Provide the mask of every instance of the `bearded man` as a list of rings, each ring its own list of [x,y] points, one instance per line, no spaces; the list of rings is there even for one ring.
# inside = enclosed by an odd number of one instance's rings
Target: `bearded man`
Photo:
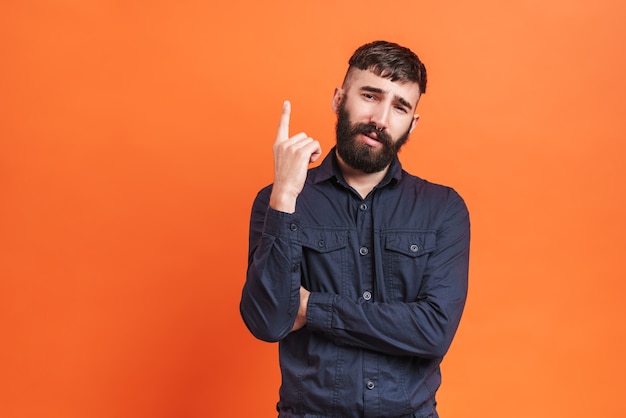
[[[440,364],[458,328],[467,294],[470,232],[469,215],[463,199],[451,188],[431,183],[403,170],[397,154],[420,120],[415,108],[426,89],[426,69],[415,53],[395,43],[377,41],[359,47],[352,56],[342,86],[335,89],[332,102],[337,118],[336,145],[317,168],[307,167],[322,156],[319,142],[303,133],[289,136],[290,103],[285,101],[274,146],[274,184],[261,190],[254,201],[250,222],[248,270],[240,305],[241,316],[252,334],[263,341],[279,342],[279,357],[282,379],[277,406],[279,417],[437,417],[436,392],[441,383]]]

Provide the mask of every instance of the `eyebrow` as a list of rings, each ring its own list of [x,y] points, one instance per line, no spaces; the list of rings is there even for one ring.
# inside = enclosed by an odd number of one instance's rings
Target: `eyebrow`
[[[365,91],[373,93],[382,94],[387,93],[383,90],[379,88],[370,86],[364,86],[360,88],[361,91]],[[397,96],[393,97],[404,106],[411,110],[413,109],[412,105],[405,99],[400,96],[395,95]]]

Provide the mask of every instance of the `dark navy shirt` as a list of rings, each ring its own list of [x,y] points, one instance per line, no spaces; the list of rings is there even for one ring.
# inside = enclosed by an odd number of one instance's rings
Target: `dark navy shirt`
[[[384,180],[364,199],[345,182],[338,167],[334,148],[320,166],[310,170],[293,215],[269,208],[270,186],[260,191],[253,205],[250,225],[248,269],[240,306],[242,318],[254,336],[264,341],[279,341],[279,356],[282,378],[278,407],[281,417],[436,417],[435,394],[441,382],[440,365],[457,329],[466,299],[467,289],[470,231],[468,212],[463,200],[453,189],[430,183],[404,171],[397,159],[391,165]],[[311,291],[307,312],[307,325],[295,332],[290,332],[299,307],[300,285]]]

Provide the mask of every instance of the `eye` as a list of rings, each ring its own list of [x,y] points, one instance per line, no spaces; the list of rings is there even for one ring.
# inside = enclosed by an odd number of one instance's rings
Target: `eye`
[[[398,106],[395,107],[399,112],[407,114],[406,113],[408,112],[406,108],[403,106],[398,105]]]
[[[375,100],[376,98],[373,94],[367,93],[363,93],[362,96],[367,100]]]

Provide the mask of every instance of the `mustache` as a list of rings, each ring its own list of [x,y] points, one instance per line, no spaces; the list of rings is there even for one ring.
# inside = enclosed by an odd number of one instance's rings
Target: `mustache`
[[[392,141],[390,136],[385,130],[381,131],[377,129],[375,125],[367,124],[360,123],[353,126],[351,133],[354,135],[359,134],[369,135],[374,133],[378,141],[385,145],[392,145]]]

